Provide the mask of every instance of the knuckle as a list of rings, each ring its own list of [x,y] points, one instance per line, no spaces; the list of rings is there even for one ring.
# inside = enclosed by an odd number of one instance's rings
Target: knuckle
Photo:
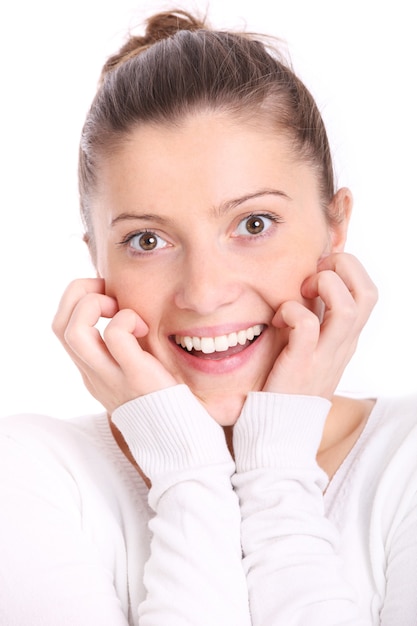
[[[112,320],[102,329],[102,335],[105,342],[106,343],[108,343],[112,341],[115,336],[119,332]]]
[[[74,348],[78,346],[83,344],[82,331],[79,326],[74,324],[70,323],[66,328],[63,333],[63,338],[66,344]]]
[[[320,326],[320,321],[316,314],[309,310],[305,309],[305,311],[300,317],[298,325],[301,331],[305,332],[310,334],[319,332]]]
[[[62,336],[62,325],[60,317],[57,313],[53,319],[51,324],[51,328],[53,332],[57,337],[61,338]]]
[[[73,331],[67,327],[64,331],[63,336],[63,338],[66,344],[71,345],[69,346],[73,345],[73,341],[74,335]]]
[[[365,292],[364,296],[367,302],[371,305],[375,305],[377,302],[379,297],[379,293],[377,288],[375,284],[371,283],[365,291]]]
[[[353,299],[352,302],[345,303],[341,308],[339,316],[347,325],[357,319],[358,313],[358,308],[355,301],[354,303]]]
[[[108,323],[102,331],[103,335],[105,341],[112,341],[114,338],[119,336],[123,332],[125,327],[126,319],[125,311],[118,311]]]
[[[309,314],[304,316],[302,319],[302,326],[307,330],[315,331],[319,328],[320,324],[319,318],[313,313],[309,311]]]

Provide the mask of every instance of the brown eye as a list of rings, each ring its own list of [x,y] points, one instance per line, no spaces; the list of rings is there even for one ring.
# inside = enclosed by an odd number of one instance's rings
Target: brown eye
[[[145,251],[149,251],[153,250],[157,247],[158,243],[157,237],[152,233],[144,233],[138,237],[138,244],[141,249]]]
[[[260,235],[264,235],[273,225],[282,222],[280,216],[272,214],[251,214],[240,221],[234,233],[234,236],[241,237],[248,239],[256,239]]]
[[[129,236],[122,242],[136,253],[149,253],[167,247],[168,245],[166,241],[162,237],[151,231],[143,231]]]
[[[261,217],[257,216],[252,216],[246,220],[246,229],[249,234],[255,235],[260,233],[264,230],[265,226],[264,220]]]

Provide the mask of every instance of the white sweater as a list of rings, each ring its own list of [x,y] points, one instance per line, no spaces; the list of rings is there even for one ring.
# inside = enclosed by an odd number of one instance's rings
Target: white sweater
[[[66,421],[31,415],[0,419],[0,626],[240,626],[321,626],[354,625],[413,626],[417,625],[417,397],[378,400],[363,433],[330,483],[314,461],[330,403],[318,398],[251,392],[234,430],[235,465],[227,449],[222,429],[212,420],[183,384],[124,404],[112,416],[139,464],[152,481],[151,492],[114,442],[105,414]]]

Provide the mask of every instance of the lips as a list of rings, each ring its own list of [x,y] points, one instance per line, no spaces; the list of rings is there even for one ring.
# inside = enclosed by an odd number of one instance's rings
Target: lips
[[[211,358],[222,358],[235,354],[243,349],[261,335],[264,325],[257,324],[236,332],[232,332],[228,334],[212,337],[185,336],[175,335],[175,343],[180,346],[186,351],[198,357],[203,358],[207,355],[212,355]],[[216,357],[216,352],[221,354]]]

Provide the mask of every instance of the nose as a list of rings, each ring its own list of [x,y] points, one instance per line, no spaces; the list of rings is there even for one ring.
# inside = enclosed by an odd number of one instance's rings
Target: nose
[[[201,315],[206,316],[213,313],[220,308],[236,302],[242,290],[242,283],[239,277],[239,273],[233,269],[230,257],[226,258],[219,250],[200,250],[184,257],[178,280],[175,298],[175,303],[178,308],[191,310]]]

